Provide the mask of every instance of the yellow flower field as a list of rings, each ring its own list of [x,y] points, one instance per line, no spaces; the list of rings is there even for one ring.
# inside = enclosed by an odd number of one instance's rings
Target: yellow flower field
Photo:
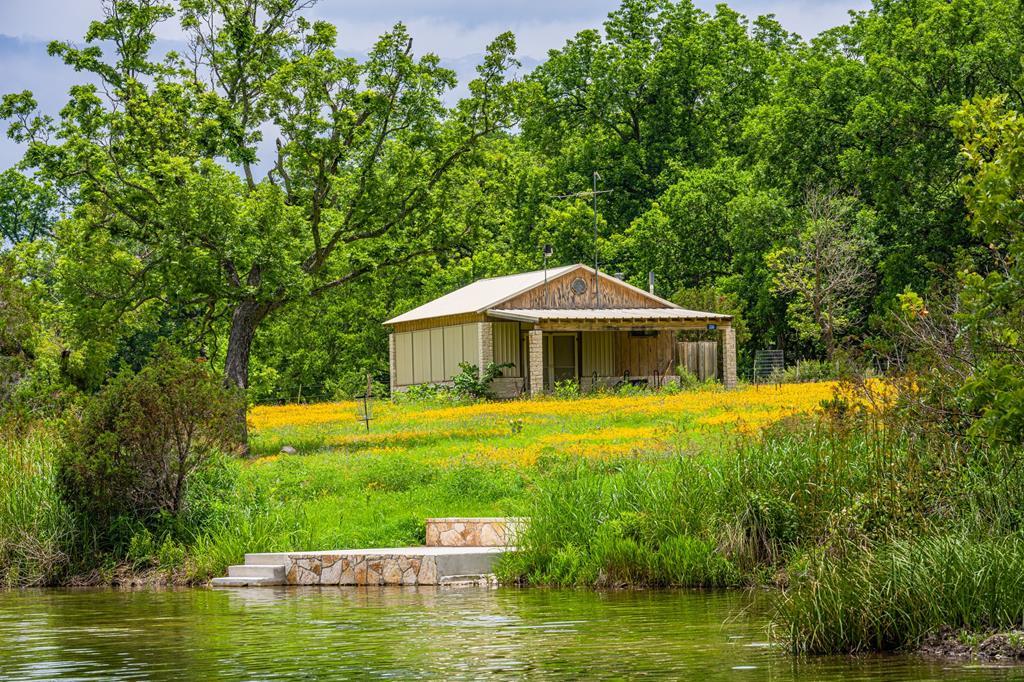
[[[358,405],[354,402],[255,407],[250,414],[254,451],[269,457],[288,444],[303,453],[320,451],[352,456],[376,457],[397,454],[435,463],[450,461],[491,462],[514,466],[532,464],[545,455],[573,455],[603,458],[671,452],[735,434],[751,435],[784,418],[818,410],[821,402],[836,395],[836,383],[825,382],[752,387],[734,391],[696,391],[677,394],[606,395],[569,400],[542,399],[457,405],[396,404],[384,400],[374,405],[370,431],[357,419]]]

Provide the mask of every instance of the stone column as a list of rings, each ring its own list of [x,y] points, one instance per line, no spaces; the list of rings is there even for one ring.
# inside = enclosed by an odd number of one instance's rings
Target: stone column
[[[393,396],[397,388],[396,346],[396,342],[394,332],[388,335],[389,347],[389,369],[390,391]]]
[[[493,345],[493,327],[491,322],[480,322],[478,325],[478,355],[479,377],[482,378],[486,367],[489,363],[494,362]]]
[[[726,389],[734,389],[737,385],[737,355],[735,329],[730,325],[722,327],[722,348],[723,356],[722,360],[723,372],[723,384]]]
[[[530,393],[531,397],[542,395],[544,388],[543,357],[543,332],[539,329],[533,329],[528,332],[528,348],[529,382]]]

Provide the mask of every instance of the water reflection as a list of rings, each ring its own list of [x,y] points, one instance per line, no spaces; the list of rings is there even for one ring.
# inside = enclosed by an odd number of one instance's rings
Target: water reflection
[[[33,591],[0,593],[0,680],[72,678],[88,680],[136,679],[441,678],[700,678],[704,680],[853,680],[1024,679],[1024,669],[940,664],[896,656],[795,661],[766,644],[764,608],[754,596],[737,592],[606,592],[503,589],[365,588],[267,588],[246,590],[116,591]]]

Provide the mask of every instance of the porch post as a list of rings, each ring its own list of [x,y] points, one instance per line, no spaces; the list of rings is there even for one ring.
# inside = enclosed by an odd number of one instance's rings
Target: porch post
[[[723,384],[726,389],[734,389],[737,385],[737,355],[735,331],[731,325],[721,327],[722,333],[722,338],[723,358],[722,362],[723,370]]]
[[[543,363],[543,331],[539,329],[533,329],[528,332],[528,350],[529,384],[531,398],[542,394],[544,386]]]
[[[494,361],[493,346],[493,327],[491,322],[480,322],[478,325],[478,347],[479,369],[478,376],[482,378],[488,364]]]

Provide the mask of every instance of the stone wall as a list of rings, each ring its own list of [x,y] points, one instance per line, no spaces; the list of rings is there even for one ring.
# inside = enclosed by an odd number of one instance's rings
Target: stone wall
[[[517,531],[522,522],[517,519],[496,517],[492,518],[442,518],[426,519],[426,545],[434,547],[506,547],[514,544]]]
[[[287,571],[286,583],[293,585],[433,585],[438,583],[437,567],[435,557],[429,556],[379,555],[340,556],[328,554],[293,555]]]

